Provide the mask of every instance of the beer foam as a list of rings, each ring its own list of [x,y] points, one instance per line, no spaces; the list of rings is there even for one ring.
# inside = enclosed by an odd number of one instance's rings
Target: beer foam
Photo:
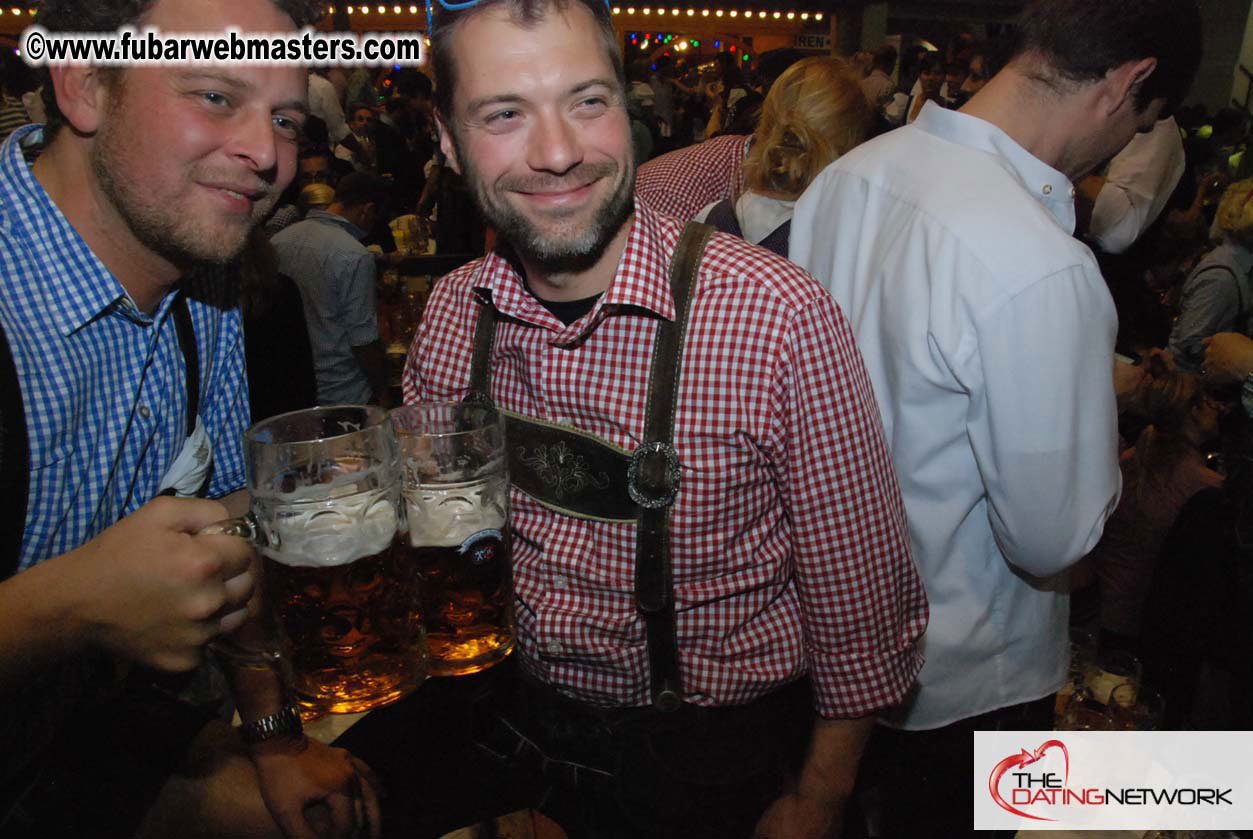
[[[385,494],[376,490],[341,496],[314,504],[279,505],[273,510],[269,525],[272,537],[277,535],[277,547],[263,547],[262,553],[278,562],[292,566],[328,567],[346,564],[362,557],[381,553],[392,543],[397,527],[396,507]]]
[[[506,523],[506,511],[492,496],[497,487],[497,480],[489,480],[461,487],[447,488],[422,488],[406,490],[404,494],[408,520],[410,544],[414,546],[460,546],[468,537],[485,530],[504,530]]]

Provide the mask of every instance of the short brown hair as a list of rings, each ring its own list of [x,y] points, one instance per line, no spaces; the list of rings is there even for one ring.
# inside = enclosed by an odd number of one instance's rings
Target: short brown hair
[[[844,62],[834,57],[810,57],[795,63],[779,77],[766,96],[753,142],[744,164],[746,186],[750,189],[773,193],[792,199],[798,197],[823,168],[863,141],[872,125],[873,113],[859,85]]]
[[[582,6],[592,14],[616,77],[621,87],[625,90],[626,82],[624,63],[610,12],[603,0],[484,0],[467,9],[452,11],[444,9],[437,0],[432,0],[433,16],[431,31],[430,61],[435,82],[435,103],[440,114],[447,120],[452,116],[453,94],[456,83],[456,68],[449,47],[450,36],[464,20],[487,9],[503,5],[508,8],[512,21],[524,28],[536,27],[552,11],[563,13],[571,6]]]

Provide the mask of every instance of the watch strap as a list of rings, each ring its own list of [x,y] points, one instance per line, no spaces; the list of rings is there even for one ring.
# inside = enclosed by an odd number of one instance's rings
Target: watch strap
[[[245,743],[252,745],[280,737],[300,737],[303,733],[303,726],[299,713],[294,706],[288,705],[277,712],[242,724],[240,730],[241,736]]]

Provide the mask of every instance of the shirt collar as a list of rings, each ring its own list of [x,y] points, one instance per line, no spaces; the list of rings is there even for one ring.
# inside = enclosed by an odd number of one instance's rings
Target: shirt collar
[[[308,212],[306,219],[332,224],[342,228],[359,241],[367,236],[368,232],[363,230],[342,216],[323,210],[313,209]]]
[[[982,119],[938,106],[933,102],[927,102],[912,127],[949,141],[990,153],[1003,163],[1020,181],[1028,192],[1038,200],[1068,234],[1073,235],[1076,223],[1073,186],[1067,176],[1037,158],[1018,144],[1000,128]]]
[[[0,211],[8,215],[7,224],[19,230],[41,272],[38,283],[45,302],[43,308],[62,336],[68,336],[108,311],[113,310],[143,325],[153,320],[139,311],[119,281],[93,252],[38,181],[23,154],[23,147],[43,141],[42,125],[28,125],[16,130],[0,149],[0,191],[11,203]],[[169,294],[158,311],[163,312],[168,306]]]
[[[626,314],[643,310],[671,321],[677,316],[669,281],[669,261],[677,235],[665,222],[664,218],[637,201],[627,242],[610,285],[591,312],[567,327],[541,305],[524,287],[516,265],[499,246],[485,257],[472,280],[472,285],[479,297],[505,315],[555,332],[550,342],[557,345],[574,343],[592,330],[608,316]]]

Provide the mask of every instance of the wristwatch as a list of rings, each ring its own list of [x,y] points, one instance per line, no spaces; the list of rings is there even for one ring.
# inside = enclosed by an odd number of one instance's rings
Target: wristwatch
[[[288,705],[279,711],[252,721],[244,722],[240,729],[241,736],[245,743],[251,745],[280,737],[288,737],[297,738],[303,734],[303,727],[298,711],[294,706]]]

